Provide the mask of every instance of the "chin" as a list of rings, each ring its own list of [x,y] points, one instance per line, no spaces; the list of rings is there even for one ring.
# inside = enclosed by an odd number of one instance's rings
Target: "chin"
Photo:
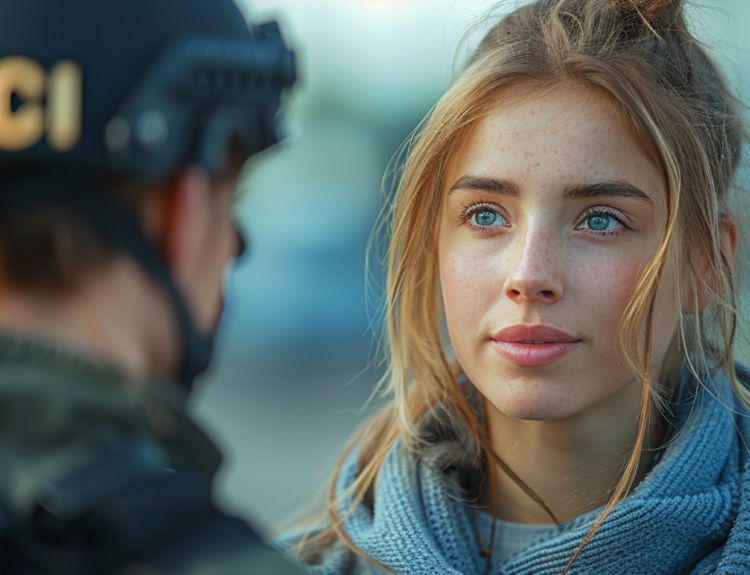
[[[501,388],[491,385],[477,385],[478,389],[497,410],[514,419],[534,421],[548,421],[566,418],[582,411],[588,406],[584,398],[579,397],[567,386],[560,382],[520,381],[516,380],[508,383]]]
[[[491,401],[494,407],[509,417],[520,420],[531,421],[551,421],[565,418],[575,414],[575,412],[570,410],[562,409],[559,406],[546,404],[532,404],[500,402]]]

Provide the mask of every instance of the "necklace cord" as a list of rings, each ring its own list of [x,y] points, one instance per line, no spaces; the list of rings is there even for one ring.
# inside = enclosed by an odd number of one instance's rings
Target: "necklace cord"
[[[494,549],[495,534],[496,532],[497,519],[493,516],[491,525],[490,540],[489,549],[489,553],[487,557],[486,571],[488,575],[491,573],[492,565],[492,557]]]

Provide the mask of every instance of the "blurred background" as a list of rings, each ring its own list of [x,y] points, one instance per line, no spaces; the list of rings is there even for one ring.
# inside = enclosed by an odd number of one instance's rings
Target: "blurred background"
[[[253,162],[241,186],[246,191],[238,207],[241,222],[249,233],[251,253],[228,278],[228,306],[215,366],[198,388],[190,407],[227,456],[218,481],[219,500],[270,533],[281,528],[315,497],[326,482],[339,451],[368,414],[361,411],[380,373],[366,367],[375,350],[369,317],[376,317],[377,283],[366,298],[365,261],[368,236],[381,205],[381,181],[391,157],[451,81],[456,44],[472,23],[494,3],[477,0],[239,0],[240,6],[254,22],[277,18],[284,34],[297,51],[300,81],[286,107],[286,143]],[[714,46],[732,77],[739,83],[746,103],[750,90],[750,2],[746,0],[713,0],[693,9],[693,22],[710,46]],[[380,269],[374,264],[373,277],[383,277]]]

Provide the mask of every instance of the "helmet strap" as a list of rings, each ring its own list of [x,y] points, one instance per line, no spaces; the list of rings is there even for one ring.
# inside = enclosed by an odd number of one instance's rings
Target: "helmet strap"
[[[175,375],[177,382],[189,390],[193,387],[194,379],[208,368],[212,360],[214,345],[214,336],[201,335],[196,328],[192,315],[188,309],[184,298],[167,266],[155,246],[147,239],[138,220],[115,201],[98,197],[93,197],[86,200],[80,207],[92,216],[91,220],[94,226],[101,235],[133,257],[150,277],[160,284],[172,303],[182,332],[182,347],[181,361]]]

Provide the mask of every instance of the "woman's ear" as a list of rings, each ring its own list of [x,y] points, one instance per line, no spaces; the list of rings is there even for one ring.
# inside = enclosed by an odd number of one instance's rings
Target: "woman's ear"
[[[739,235],[737,223],[733,216],[726,214],[728,215],[723,216],[721,222],[721,231],[722,235],[721,239],[722,243],[722,248],[729,258],[730,256],[731,258],[730,264],[733,268],[738,244],[738,239]]]
[[[691,270],[698,271],[700,275],[692,281],[683,281],[686,286],[695,285],[698,292],[697,298],[693,298],[691,294],[683,294],[683,313],[698,313],[706,309],[711,302],[711,293],[719,293],[721,289],[720,281],[713,272],[713,268],[710,264],[707,254],[701,250],[698,256],[699,260],[698,265],[690,266]],[[734,268],[739,235],[736,220],[730,215],[723,215],[720,222],[720,248],[730,269]],[[723,264],[718,261],[719,266]]]

